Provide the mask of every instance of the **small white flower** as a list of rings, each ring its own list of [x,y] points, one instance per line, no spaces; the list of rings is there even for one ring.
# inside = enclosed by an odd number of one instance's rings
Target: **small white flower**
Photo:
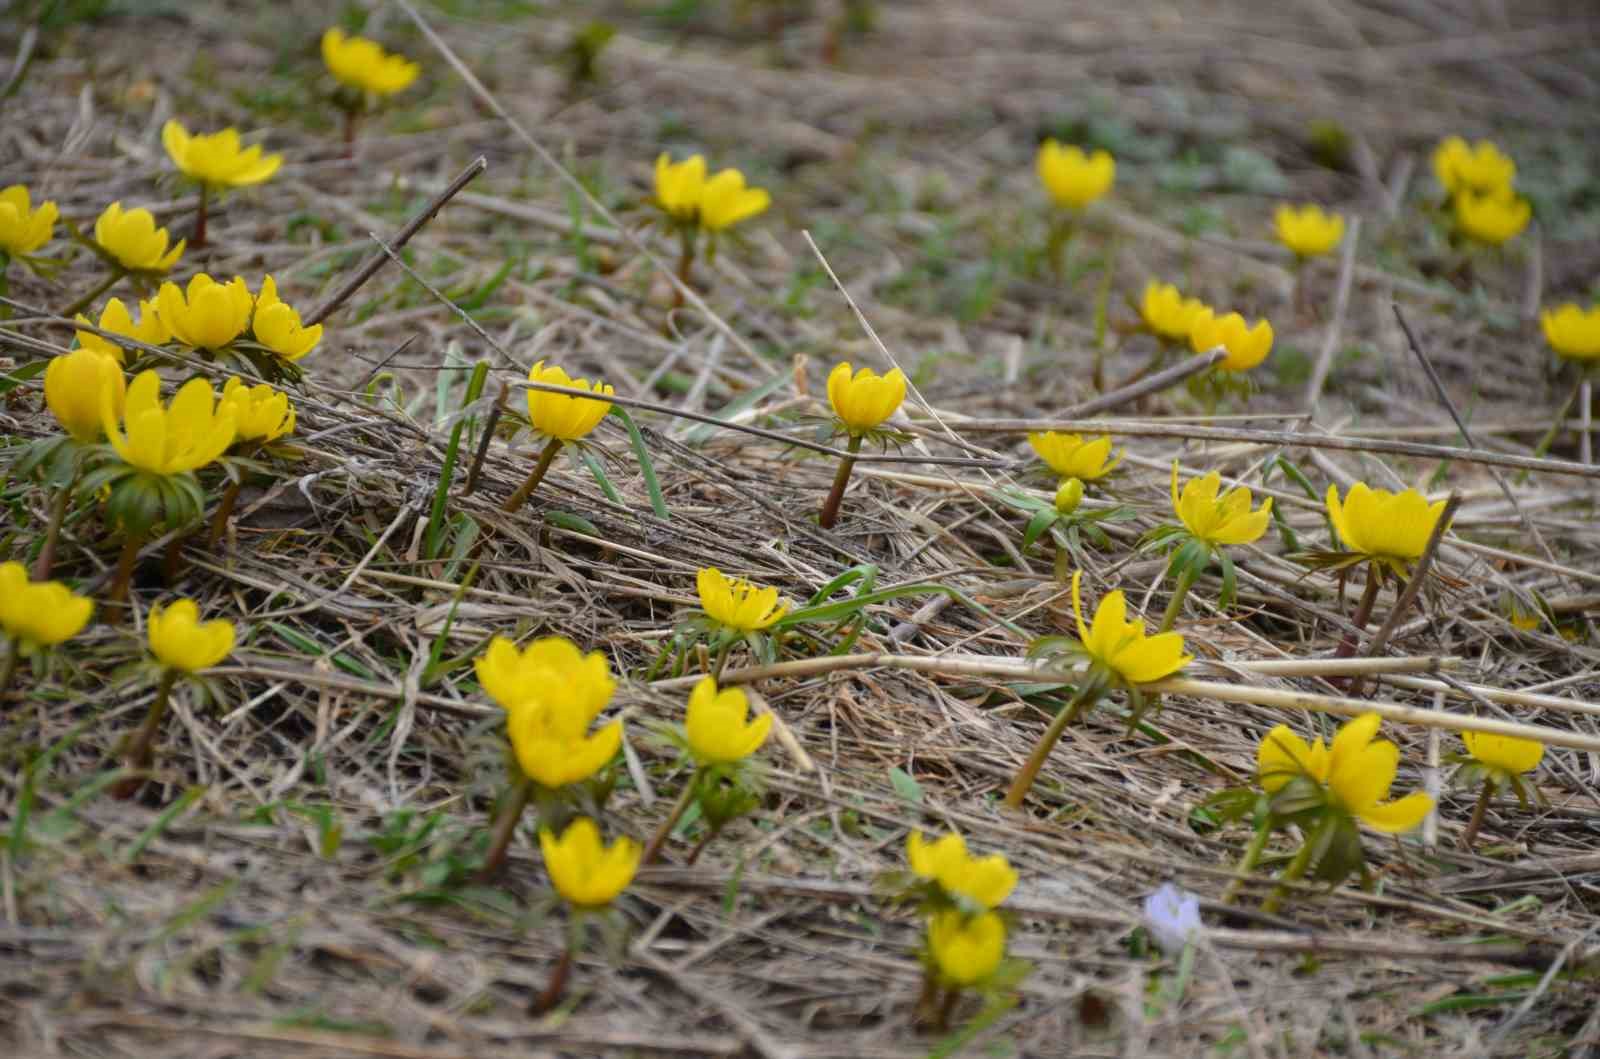
[[[1168,882],[1147,897],[1144,903],[1145,928],[1161,949],[1169,955],[1181,954],[1191,936],[1202,927],[1198,896],[1181,889]]]

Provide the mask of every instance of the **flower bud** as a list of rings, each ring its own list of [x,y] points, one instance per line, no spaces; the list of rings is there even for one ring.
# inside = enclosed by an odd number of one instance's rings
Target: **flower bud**
[[[1083,481],[1076,477],[1064,479],[1055,494],[1054,505],[1059,515],[1070,515],[1077,509],[1082,499],[1084,491]]]

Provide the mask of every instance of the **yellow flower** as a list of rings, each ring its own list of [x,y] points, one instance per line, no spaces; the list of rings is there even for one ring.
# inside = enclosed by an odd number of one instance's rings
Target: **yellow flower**
[[[56,202],[44,201],[36,208],[32,207],[29,189],[25,185],[17,184],[0,190],[0,254],[19,256],[30,254],[50,241],[59,212]]]
[[[729,168],[721,171],[706,181],[701,189],[699,207],[699,223],[711,232],[721,231],[739,222],[764,212],[770,206],[770,195],[765,189],[746,187],[745,178],[740,170]]]
[[[1188,340],[1194,318],[1205,305],[1197,298],[1183,297],[1176,286],[1151,280],[1144,289],[1140,308],[1145,327],[1159,338],[1180,342]]]
[[[1566,303],[1553,310],[1542,311],[1540,318],[1542,329],[1548,343],[1560,357],[1576,360],[1600,360],[1600,304],[1585,310],[1575,303]]]
[[[21,562],[9,561],[0,565],[0,627],[19,647],[31,650],[56,645],[76,635],[87,624],[93,609],[92,601],[75,593],[57,581],[31,583]]]
[[[1038,175],[1046,190],[1058,205],[1078,209],[1101,197],[1112,187],[1115,177],[1115,161],[1106,150],[1096,150],[1088,156],[1078,146],[1064,146],[1052,138],[1045,141],[1040,147],[1036,161]]]
[[[78,442],[87,444],[99,441],[104,431],[101,413],[102,393],[108,392],[113,413],[120,416],[124,406],[126,385],[122,369],[112,358],[88,348],[80,348],[52,358],[46,369],[44,387],[47,407],[61,426]]]
[[[673,163],[668,153],[664,152],[657,157],[655,168],[656,205],[676,221],[693,224],[698,220],[706,178],[707,166],[704,156],[697,154],[681,162]]]
[[[1122,461],[1123,453],[1119,452],[1114,459],[1108,460],[1113,442],[1109,434],[1088,440],[1078,434],[1067,434],[1051,431],[1040,433],[1029,433],[1028,440],[1035,453],[1060,477],[1094,481],[1107,475]]]
[[[948,986],[968,987],[984,981],[995,972],[1004,956],[1006,944],[1006,931],[1004,922],[996,912],[985,912],[968,917],[958,909],[950,908],[936,913],[929,921],[927,935],[929,953],[940,976]]]
[[[1453,195],[1463,191],[1471,191],[1479,193],[1509,192],[1515,178],[1516,168],[1514,160],[1500,152],[1492,142],[1483,139],[1471,147],[1461,137],[1451,136],[1442,141],[1434,152],[1432,160],[1436,177],[1447,192]]]
[[[897,367],[881,377],[871,368],[863,368],[853,372],[850,362],[841,362],[832,369],[827,380],[827,390],[830,403],[835,413],[852,435],[861,435],[876,428],[891,416],[904,400],[906,389],[906,377]]]
[[[1341,504],[1336,486],[1330,485],[1326,495],[1327,511],[1339,538],[1349,550],[1389,564],[1403,564],[1419,559],[1444,507],[1443,501],[1430,504],[1413,488],[1397,494],[1356,482]]]
[[[163,322],[155,299],[139,302],[140,317],[138,323],[134,322],[128,309],[119,298],[111,298],[107,302],[98,321],[92,323],[101,330],[122,335],[147,345],[160,345],[172,339],[170,328]],[[122,346],[97,334],[79,329],[75,334],[80,347],[108,356],[120,364],[125,360]],[[75,319],[87,325],[92,322],[84,315],[78,314]]]
[[[551,790],[588,779],[611,761],[621,746],[622,722],[618,719],[590,734],[580,708],[565,702],[536,699],[518,705],[508,712],[508,732],[519,767],[528,778],[544,788]]]
[[[1325,213],[1318,205],[1310,204],[1297,208],[1285,204],[1278,207],[1274,216],[1275,231],[1278,239],[1299,258],[1305,259],[1325,254],[1339,244],[1343,237],[1345,225],[1343,217],[1337,214]]]
[[[577,727],[581,733],[610,702],[615,686],[605,655],[597,650],[584,656],[571,641],[559,636],[537,639],[520,651],[510,639],[495,635],[484,654],[475,661],[475,672],[486,693],[509,713],[527,703],[557,698],[565,709],[582,718]]]
[[[1127,620],[1125,595],[1120,589],[1109,594],[1098,605],[1091,627],[1085,623],[1080,595],[1081,571],[1076,571],[1071,584],[1073,605],[1079,636],[1085,652],[1093,663],[1104,668],[1125,684],[1134,685],[1158,681],[1182,669],[1193,657],[1185,653],[1182,635],[1172,630],[1147,637],[1143,621],[1137,618]]]
[[[218,283],[205,273],[198,273],[189,282],[186,291],[171,282],[164,282],[158,290],[156,302],[161,322],[179,342],[194,348],[214,351],[224,348],[241,336],[249,326],[254,303],[244,280],[237,276],[225,285]]]
[[[580,817],[572,822],[558,839],[549,829],[541,829],[540,842],[547,871],[556,890],[570,904],[582,909],[598,909],[609,905],[631,882],[637,870],[642,851],[638,844],[626,836],[619,837],[609,848],[603,846],[597,825],[588,817]]]
[[[1461,735],[1469,754],[1478,762],[1497,772],[1514,775],[1530,771],[1538,766],[1544,753],[1544,745],[1538,741],[1464,730]]]
[[[185,176],[210,188],[222,189],[263,183],[274,175],[282,164],[282,156],[277,154],[263,155],[263,148],[258,144],[242,150],[238,130],[231,126],[213,134],[192,134],[174,118],[166,122],[162,131],[163,144],[174,163]]]
[[[747,580],[726,578],[715,566],[698,570],[697,585],[702,609],[714,621],[726,628],[742,633],[750,633],[766,629],[782,617],[787,610],[787,604],[780,602],[777,587],[760,588]]]
[[[160,402],[160,378],[153,369],[141,372],[127,388],[125,407],[119,424],[112,389],[101,390],[101,423],[112,448],[125,463],[150,474],[169,476],[190,472],[211,463],[229,447],[236,433],[232,411],[214,406],[215,395],[210,382],[203,378],[192,379],[182,386],[165,409]]]
[[[293,362],[304,356],[316,346],[322,335],[324,327],[320,324],[305,328],[297,311],[279,299],[274,278],[269,275],[264,277],[260,293],[255,300],[251,329],[256,340],[280,358]]]
[[[156,225],[154,216],[148,209],[138,208],[124,212],[119,201],[107,207],[96,221],[94,232],[96,244],[124,268],[134,272],[165,273],[171,269],[183,252],[187,241],[181,239],[168,251],[169,234],[166,229]]]
[[[744,759],[760,748],[767,738],[773,722],[772,714],[766,712],[748,721],[749,704],[745,692],[737,687],[719,690],[713,678],[708,675],[698,682],[691,693],[686,712],[686,731],[691,754],[700,765],[730,764]]]
[[[1179,464],[1175,459],[1172,466],[1171,491],[1174,510],[1192,537],[1213,545],[1235,545],[1253,542],[1263,535],[1269,522],[1272,502],[1269,497],[1255,512],[1250,510],[1253,498],[1249,487],[1239,487],[1230,490],[1219,499],[1220,475],[1216,472],[1187,481],[1180,496],[1178,485]]]
[[[549,438],[575,442],[587,435],[606,417],[612,407],[610,402],[536,390],[526,390],[526,397],[530,422],[535,429]],[[530,382],[580,389],[606,396],[614,394],[614,386],[596,381],[592,383],[582,378],[572,378],[560,367],[541,360],[531,367],[528,377]]]
[[[1196,353],[1203,353],[1219,346],[1225,347],[1227,355],[1218,366],[1225,371],[1240,372],[1249,370],[1260,364],[1270,353],[1274,337],[1273,329],[1268,321],[1263,318],[1250,327],[1239,313],[1231,312],[1219,319],[1211,308],[1202,308],[1195,316],[1191,324],[1190,343]]]
[[[1372,741],[1382,720],[1377,713],[1367,713],[1348,722],[1339,729],[1329,749],[1320,738],[1308,746],[1285,725],[1277,725],[1262,741],[1258,749],[1258,772],[1261,785],[1268,794],[1276,793],[1297,777],[1303,777],[1322,787],[1334,807],[1376,829],[1390,833],[1406,832],[1416,827],[1433,807],[1433,798],[1417,791],[1395,801],[1384,802],[1397,773],[1399,749],[1387,740]]]
[[[293,432],[295,422],[295,410],[287,395],[266,384],[250,386],[238,377],[230,377],[225,385],[221,399],[221,408],[232,414],[235,421],[235,440],[269,442]]]
[[[420,66],[402,56],[388,53],[376,42],[360,36],[347,37],[339,28],[328,28],[321,39],[321,51],[327,68],[338,81],[351,88],[378,96],[385,96],[397,93],[409,86],[420,73]]]
[[[1467,190],[1457,194],[1454,200],[1456,222],[1463,234],[1478,242],[1498,246],[1520,233],[1527,225],[1531,217],[1531,208],[1527,200],[1507,189],[1503,192],[1475,193]]]
[[[907,859],[913,874],[936,882],[947,894],[966,898],[982,909],[993,909],[1006,899],[1015,887],[1018,877],[1004,855],[998,853],[980,858],[970,856],[960,833],[952,832],[931,843],[924,842],[922,832],[913,830],[907,840]]]
[[[152,608],[148,621],[149,646],[158,661],[168,668],[193,673],[215,666],[231,653],[235,642],[235,626],[225,618],[203,622],[199,621],[199,608],[194,600],[183,598],[165,608],[158,605]]]
[[[1062,481],[1055,495],[1054,506],[1059,515],[1070,515],[1077,509],[1081,502],[1084,491],[1084,485],[1080,479],[1073,477]]]

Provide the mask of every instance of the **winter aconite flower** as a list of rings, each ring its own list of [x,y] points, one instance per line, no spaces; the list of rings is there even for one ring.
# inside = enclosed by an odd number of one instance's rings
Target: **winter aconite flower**
[[[995,912],[984,912],[969,916],[958,909],[951,908],[935,913],[929,920],[927,932],[927,948],[933,966],[942,985],[948,988],[966,988],[981,984],[995,973],[1005,956],[1006,930],[1004,920]]]
[[[139,302],[139,319],[135,323],[128,309],[119,298],[111,298],[107,302],[98,320],[91,323],[100,330],[127,337],[145,345],[159,346],[172,338],[171,329],[163,322],[156,300],[148,300]],[[124,348],[115,342],[87,330],[77,330],[75,334],[80,348],[106,355],[120,365],[124,360]],[[74,319],[87,325],[92,321],[79,313]]]
[[[124,413],[118,417],[112,392],[102,391],[101,406],[102,424],[107,437],[118,456],[128,465],[150,475],[167,476],[184,474],[208,465],[220,456],[234,440],[235,425],[232,413],[215,405],[215,394],[209,380],[195,377],[182,386],[167,407],[160,400],[160,378],[153,369],[140,373],[127,388]]]
[[[329,71],[342,85],[359,92],[381,97],[398,93],[414,82],[420,72],[420,65],[401,56],[389,53],[373,40],[358,36],[348,36],[339,28],[328,28],[321,39],[321,54]]]
[[[676,275],[684,287],[690,283],[701,231],[706,234],[707,256],[714,254],[719,233],[766,210],[772,201],[767,190],[747,186],[745,177],[741,171],[729,167],[708,178],[706,159],[698,154],[676,164],[664,151],[655,162],[655,203],[679,238],[681,248]],[[675,288],[674,307],[682,305],[682,288]]]
[[[701,608],[713,622],[737,633],[746,634],[767,629],[782,617],[787,610],[787,605],[781,602],[777,587],[761,587],[743,579],[729,578],[714,566],[698,570],[697,585]]]
[[[1498,789],[1510,787],[1523,807],[1529,804],[1529,787],[1523,775],[1539,767],[1545,748],[1539,741],[1464,730],[1461,735],[1467,750],[1467,756],[1454,755],[1449,759],[1459,766],[1451,781],[1456,786],[1482,785],[1469,822],[1462,836],[1462,845],[1470,851],[1482,825],[1489,804]],[[1534,796],[1542,801],[1542,795],[1534,788]]]
[[[1577,303],[1566,303],[1554,309],[1541,312],[1540,317],[1541,326],[1547,342],[1560,357],[1579,362],[1600,361],[1600,304],[1583,310]]]
[[[1073,514],[1081,504],[1084,492],[1084,486],[1082,481],[1075,477],[1063,479],[1056,492],[1053,501],[1053,506],[1057,514],[1064,516]]]
[[[11,643],[0,661],[0,693],[5,691],[24,654],[38,654],[78,634],[87,623],[93,611],[93,601],[74,593],[63,584],[53,581],[31,582],[21,562],[8,561],[0,564],[0,630]]]
[[[295,424],[295,409],[286,394],[266,384],[251,386],[238,377],[230,377],[224,387],[221,400],[221,409],[232,415],[235,422],[235,440],[268,443],[292,432]]]
[[[852,369],[850,362],[841,362],[832,369],[827,380],[827,393],[833,410],[848,434],[859,435],[871,431],[887,420],[904,401],[908,381],[898,367],[880,377],[872,368]]]
[[[255,303],[243,278],[236,276],[226,284],[218,283],[205,273],[198,273],[189,280],[186,290],[171,282],[163,283],[158,291],[156,302],[162,323],[177,341],[192,348],[214,352],[224,349],[244,334],[249,326]]]
[[[1106,150],[1095,150],[1091,155],[1074,145],[1064,146],[1052,138],[1044,141],[1037,154],[1036,167],[1040,181],[1056,204],[1070,209],[1081,209],[1108,192],[1115,181],[1115,161]]]
[[[1504,154],[1490,141],[1482,140],[1470,146],[1460,136],[1451,136],[1442,141],[1435,150],[1432,159],[1435,175],[1441,186],[1451,195],[1466,191],[1482,194],[1508,191],[1512,187],[1516,172],[1515,161]]]
[[[764,189],[747,187],[744,175],[738,169],[728,168],[707,179],[700,193],[699,224],[711,233],[720,232],[744,220],[759,215],[770,206],[770,193]]]
[[[520,652],[509,642],[497,636],[477,665],[478,675],[486,690],[507,710],[507,730],[516,759],[526,777],[548,791],[588,779],[612,760],[621,743],[622,722],[618,719],[591,735],[589,728],[611,699],[615,684],[603,654],[596,651],[584,656],[573,643],[559,636],[538,640]]]
[[[1035,453],[1061,478],[1077,478],[1089,483],[1106,476],[1122,461],[1123,453],[1119,452],[1114,459],[1110,457],[1113,442],[1109,434],[1088,439],[1079,435],[1051,431],[1030,433],[1027,440]]]
[[[707,675],[695,685],[688,703],[685,720],[687,741],[692,756],[701,765],[731,764],[749,757],[766,741],[774,718],[767,712],[749,720],[749,703],[745,692],[737,687],[719,690],[714,679]]]
[[[1179,468],[1176,459],[1172,466],[1171,495],[1174,510],[1188,533],[1192,538],[1214,546],[1247,544],[1262,537],[1270,520],[1272,500],[1267,498],[1257,510],[1250,510],[1253,499],[1251,489],[1242,486],[1231,489],[1219,498],[1221,481],[1219,473],[1214,471],[1185,483],[1180,495],[1178,482]]]
[[[1343,238],[1345,226],[1343,217],[1337,214],[1325,213],[1319,205],[1309,204],[1297,208],[1286,204],[1278,207],[1274,215],[1275,233],[1279,241],[1301,260],[1323,255],[1337,246]]]
[[[641,850],[638,844],[626,836],[620,837],[608,847],[603,845],[598,827],[590,818],[582,817],[573,821],[559,837],[548,829],[540,830],[540,846],[552,884],[564,900],[579,909],[590,910],[603,908],[613,902],[630,884],[638,868]]]
[[[1211,308],[1202,308],[1191,321],[1190,344],[1196,353],[1202,353],[1220,346],[1226,350],[1226,356],[1217,366],[1227,372],[1245,372],[1257,366],[1266,359],[1272,347],[1274,336],[1271,324],[1263,318],[1250,326],[1238,312],[1232,312],[1218,318]]]
[[[1344,724],[1326,748],[1321,738],[1308,745],[1285,725],[1277,725],[1259,744],[1257,762],[1261,786],[1269,794],[1278,795],[1297,779],[1308,781],[1320,791],[1326,805],[1379,831],[1397,833],[1414,829],[1432,808],[1433,799],[1423,792],[1414,792],[1394,801],[1385,801],[1398,770],[1399,749],[1387,740],[1373,741],[1382,719],[1375,713],[1367,713]]]
[[[1454,199],[1454,208],[1457,227],[1465,235],[1474,241],[1493,246],[1499,246],[1522,232],[1531,218],[1531,207],[1527,200],[1507,189],[1501,192],[1478,193],[1470,191],[1459,192]]]
[[[236,634],[234,624],[226,619],[200,620],[198,603],[185,597],[164,608],[158,605],[152,608],[148,621],[148,635],[151,652],[163,666],[190,674],[215,666],[232,653]]]
[[[1384,489],[1373,489],[1358,481],[1350,489],[1341,503],[1336,486],[1330,485],[1325,498],[1328,515],[1339,538],[1350,552],[1392,571],[1398,576],[1406,576],[1410,564],[1421,556],[1444,507],[1444,501],[1430,503],[1413,488],[1396,494]]]
[[[534,429],[549,438],[564,441],[574,441],[584,438],[604,419],[611,409],[610,401],[583,398],[557,393],[531,389],[525,392],[530,421]],[[559,366],[540,361],[531,367],[528,378],[531,382],[589,391],[598,395],[611,396],[615,391],[610,384],[571,377]]]
[[[971,856],[960,833],[952,832],[931,843],[925,841],[921,831],[912,831],[907,840],[907,860],[913,874],[936,884],[947,898],[964,900],[982,911],[994,909],[1008,897],[1017,884],[1017,875],[1004,855],[997,853],[980,858]]]
[[[56,202],[44,201],[34,208],[28,186],[17,184],[0,189],[0,257],[22,257],[30,255],[50,241],[59,212]]]
[[[278,358],[291,363],[297,361],[316,347],[323,333],[323,325],[303,326],[299,312],[279,298],[274,278],[268,275],[263,278],[260,293],[256,298],[250,327],[255,340]]]
[[[109,401],[114,415],[121,416],[124,406],[126,384],[122,370],[116,360],[92,349],[79,348],[53,358],[46,368],[44,387],[47,407],[57,421],[76,442],[89,445],[101,439],[105,429],[101,413],[102,399]]]
[[[680,162],[672,162],[669,154],[663,151],[655,162],[655,203],[673,221],[691,225],[698,220],[702,191],[706,181],[707,164],[704,156],[697,154]]]
[[[1206,306],[1198,298],[1184,297],[1176,286],[1152,280],[1145,286],[1140,305],[1140,311],[1144,328],[1166,343],[1187,343],[1195,316]]]
[[[1100,669],[1118,685],[1135,686],[1161,680],[1182,669],[1193,657],[1184,653],[1183,637],[1174,631],[1148,636],[1141,618],[1128,619],[1125,595],[1121,590],[1113,591],[1102,599],[1090,624],[1085,623],[1080,593],[1081,575],[1080,571],[1074,575],[1071,588],[1075,620],[1084,652],[1093,666]]]
[[[258,184],[270,179],[282,165],[282,155],[264,154],[261,146],[242,147],[238,130],[232,126],[211,134],[191,134],[177,119],[167,121],[162,130],[163,144],[176,167],[188,178],[212,190],[218,190]]]
[[[551,637],[535,640],[522,650],[506,637],[495,636],[475,664],[475,672],[482,687],[496,703],[509,712],[523,704],[547,695],[559,685],[560,695],[569,706],[592,717],[597,716],[609,701],[616,687],[605,656],[598,651],[583,655],[574,644],[562,637]]]
[[[141,208],[124,211],[119,200],[108,206],[96,221],[94,235],[95,245],[119,266],[127,271],[149,274],[167,273],[183,253],[187,241],[181,239],[169,249],[169,234],[165,228],[158,227],[150,210]]]

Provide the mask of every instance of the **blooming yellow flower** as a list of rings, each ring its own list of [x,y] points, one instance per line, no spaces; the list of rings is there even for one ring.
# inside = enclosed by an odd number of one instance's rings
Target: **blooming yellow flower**
[[[721,231],[739,222],[764,212],[770,206],[770,194],[766,189],[747,187],[744,175],[737,169],[729,168],[721,171],[705,181],[700,193],[699,220],[701,226],[712,232]]]
[[[1225,348],[1227,355],[1217,366],[1226,371],[1239,372],[1250,370],[1260,364],[1269,355],[1275,335],[1269,321],[1260,319],[1251,327],[1239,313],[1231,312],[1219,318],[1211,308],[1202,308],[1191,321],[1190,342],[1195,352],[1202,353],[1220,346]]]
[[[251,386],[238,377],[231,377],[226,382],[221,399],[221,409],[231,413],[235,421],[235,441],[269,442],[293,432],[295,424],[295,410],[287,395],[266,384]]]
[[[508,713],[508,732],[519,767],[528,778],[546,789],[554,789],[586,780],[610,762],[621,746],[622,721],[616,720],[589,734],[586,721],[579,725],[580,710],[563,702],[538,699],[525,702]]]
[[[183,252],[187,241],[181,239],[168,250],[169,234],[165,228],[158,227],[150,210],[142,208],[124,211],[119,200],[107,207],[96,221],[94,232],[96,245],[125,269],[136,272],[165,273],[171,269]]]
[[[967,987],[980,983],[994,973],[1004,956],[1006,944],[1006,929],[1002,918],[992,911],[966,916],[957,908],[941,910],[930,918],[927,935],[929,953],[940,976],[948,986]]]
[[[107,302],[98,321],[92,321],[100,330],[122,335],[147,345],[160,345],[172,339],[170,328],[163,322],[155,299],[139,302],[140,318],[136,324],[128,309],[120,299],[112,297]],[[79,330],[75,332],[79,347],[110,357],[120,365],[124,360],[123,346],[90,331]],[[86,325],[92,323],[85,315],[77,314],[74,319]]]
[[[1103,668],[1125,684],[1136,685],[1158,681],[1182,669],[1193,657],[1185,653],[1182,635],[1171,630],[1147,637],[1143,621],[1137,618],[1127,620],[1125,594],[1120,590],[1113,591],[1101,600],[1090,627],[1085,621],[1081,602],[1080,587],[1082,570],[1074,573],[1071,586],[1074,611],[1080,640],[1092,663]]]
[[[1018,876],[1005,857],[998,853],[979,858],[970,855],[960,833],[952,832],[931,843],[925,842],[922,832],[913,830],[907,840],[907,859],[913,874],[935,882],[950,896],[965,898],[984,910],[994,909],[1014,890]]]
[[[827,380],[827,390],[830,403],[835,413],[851,434],[858,436],[876,428],[891,416],[904,400],[907,382],[902,370],[896,368],[882,376],[866,367],[853,371],[850,362],[841,362],[832,369]]]
[[[565,709],[582,718],[579,730],[585,729],[610,701],[616,688],[605,655],[598,651],[583,655],[572,641],[560,636],[537,639],[520,651],[510,639],[495,635],[484,653],[475,661],[475,672],[486,693],[509,713],[527,703],[555,697]]]
[[[1554,309],[1541,312],[1540,321],[1547,342],[1560,357],[1579,361],[1592,361],[1600,359],[1600,304],[1585,310],[1575,303],[1566,303]]]
[[[256,297],[250,327],[256,340],[280,358],[293,362],[308,354],[319,342],[323,332],[321,323],[305,328],[297,311],[279,299],[274,278],[268,275],[263,278],[260,294]]]
[[[211,383],[205,378],[193,378],[182,386],[165,409],[160,402],[160,378],[154,370],[141,372],[127,388],[123,415],[117,416],[113,391],[108,388],[101,391],[101,423],[112,448],[125,463],[150,474],[169,476],[191,472],[216,460],[232,443],[236,429],[232,411],[214,406],[215,395]]]
[[[686,730],[690,751],[700,765],[730,764],[744,759],[760,748],[767,738],[773,722],[773,716],[768,712],[748,720],[749,703],[745,692],[738,688],[718,689],[714,679],[708,675],[698,682],[691,693],[686,712]]]
[[[0,254],[19,256],[30,254],[49,242],[59,213],[57,205],[54,201],[42,201],[37,208],[32,207],[29,189],[25,185],[17,184],[0,190]]]
[[[0,628],[19,647],[30,650],[56,645],[76,635],[87,623],[93,611],[93,601],[76,594],[59,582],[51,581],[36,583],[30,582],[25,568],[19,561],[0,562]]]
[[[1508,192],[1515,179],[1516,168],[1514,160],[1504,154],[1489,140],[1481,140],[1471,147],[1460,136],[1450,136],[1440,143],[1432,157],[1436,177],[1447,192],[1453,195],[1463,191],[1470,191],[1478,193]]]
[[[1527,200],[1508,189],[1502,192],[1479,193],[1464,191],[1456,195],[1454,201],[1456,222],[1463,234],[1476,241],[1489,245],[1498,246],[1519,234],[1527,225],[1531,217],[1531,207]]]
[[[173,282],[164,282],[158,290],[156,303],[162,323],[180,343],[194,348],[215,351],[225,348],[243,334],[249,326],[255,303],[242,277],[236,276],[226,284],[220,284],[204,273],[198,273],[189,281],[186,291]]]
[[[1038,175],[1045,188],[1057,205],[1078,209],[1103,196],[1112,187],[1115,177],[1115,161],[1106,150],[1096,150],[1088,156],[1078,146],[1064,146],[1052,138],[1046,140],[1040,147],[1036,161]]]
[[[121,416],[124,406],[126,383],[121,367],[114,359],[88,348],[79,348],[53,358],[46,368],[44,387],[47,407],[60,425],[78,442],[87,444],[99,441],[104,431],[101,413],[102,394],[107,391],[114,414]]]
[[[1081,502],[1084,491],[1084,485],[1080,479],[1073,477],[1062,481],[1055,495],[1054,506],[1059,515],[1070,515],[1077,509]]]
[[[1188,340],[1194,318],[1205,305],[1198,298],[1184,297],[1176,286],[1150,280],[1144,290],[1140,307],[1145,328],[1163,340],[1183,342]]]
[[[580,909],[598,909],[609,905],[631,882],[637,870],[642,851],[638,844],[626,836],[619,837],[610,847],[603,846],[598,826],[588,817],[580,817],[572,822],[558,839],[550,829],[541,829],[540,842],[547,871],[556,890],[566,901]]]
[[[1358,481],[1350,489],[1341,504],[1336,486],[1330,485],[1326,495],[1327,511],[1338,536],[1349,550],[1399,569],[1420,557],[1444,507],[1443,501],[1430,504],[1413,488],[1397,494],[1381,489],[1373,489]]]
[[[1108,475],[1121,461],[1124,454],[1120,451],[1114,459],[1108,459],[1113,442],[1109,434],[1089,439],[1076,434],[1067,434],[1051,431],[1030,433],[1027,438],[1035,453],[1060,477],[1093,481]]]
[[[728,629],[744,634],[764,630],[781,618],[788,609],[786,604],[779,601],[779,593],[776,587],[761,588],[746,580],[726,578],[715,566],[698,570],[697,587],[702,609],[714,621]]]
[[[183,598],[164,608],[159,605],[153,607],[148,618],[148,636],[150,649],[160,663],[166,667],[188,673],[193,673],[215,666],[231,653],[235,642],[235,628],[232,622],[222,619],[200,622],[198,604],[192,599]]]
[[[210,188],[220,189],[259,184],[271,178],[281,166],[283,156],[276,154],[264,155],[260,144],[241,149],[239,131],[231,126],[213,134],[191,134],[177,119],[167,121],[162,130],[163,144],[174,163],[185,176]]]
[[[1345,225],[1343,217],[1337,214],[1324,212],[1318,205],[1308,204],[1298,208],[1286,204],[1278,206],[1274,216],[1275,232],[1279,240],[1299,258],[1304,259],[1322,255],[1336,247],[1342,241]]]
[[[702,155],[696,154],[681,162],[673,163],[668,153],[664,152],[658,156],[655,165],[656,205],[676,221],[691,224],[698,221],[707,170],[706,160]]]
[[[1406,832],[1416,827],[1433,807],[1433,799],[1423,792],[1414,792],[1394,801],[1384,802],[1397,773],[1399,749],[1387,740],[1372,741],[1382,720],[1377,713],[1367,713],[1342,725],[1328,749],[1320,738],[1308,745],[1284,725],[1277,725],[1260,743],[1257,760],[1260,783],[1265,791],[1272,795],[1300,776],[1323,788],[1332,806],[1378,830],[1390,833]]]
[[[576,441],[586,436],[604,419],[612,407],[610,402],[536,390],[526,390],[526,398],[530,421],[535,429],[549,438],[565,441]],[[614,386],[597,381],[592,383],[582,378],[571,378],[560,366],[547,364],[542,360],[532,366],[527,379],[532,382],[590,391],[598,395],[609,396],[614,394]]]
[[[1492,770],[1505,774],[1514,775],[1530,771],[1538,766],[1544,754],[1544,745],[1538,741],[1471,731],[1462,731],[1461,736],[1469,754],[1478,762]]]
[[[393,95],[408,87],[420,73],[420,65],[401,56],[389,53],[373,40],[358,36],[348,36],[339,28],[328,28],[321,39],[321,52],[328,69],[337,80],[348,87],[377,96]]]
[[[1175,459],[1172,466],[1171,493],[1174,510],[1192,537],[1211,545],[1235,545],[1253,542],[1263,535],[1269,522],[1272,503],[1270,497],[1255,511],[1250,510],[1253,499],[1250,488],[1241,486],[1230,490],[1219,499],[1220,475],[1216,472],[1187,481],[1180,496],[1178,485],[1179,465]]]

